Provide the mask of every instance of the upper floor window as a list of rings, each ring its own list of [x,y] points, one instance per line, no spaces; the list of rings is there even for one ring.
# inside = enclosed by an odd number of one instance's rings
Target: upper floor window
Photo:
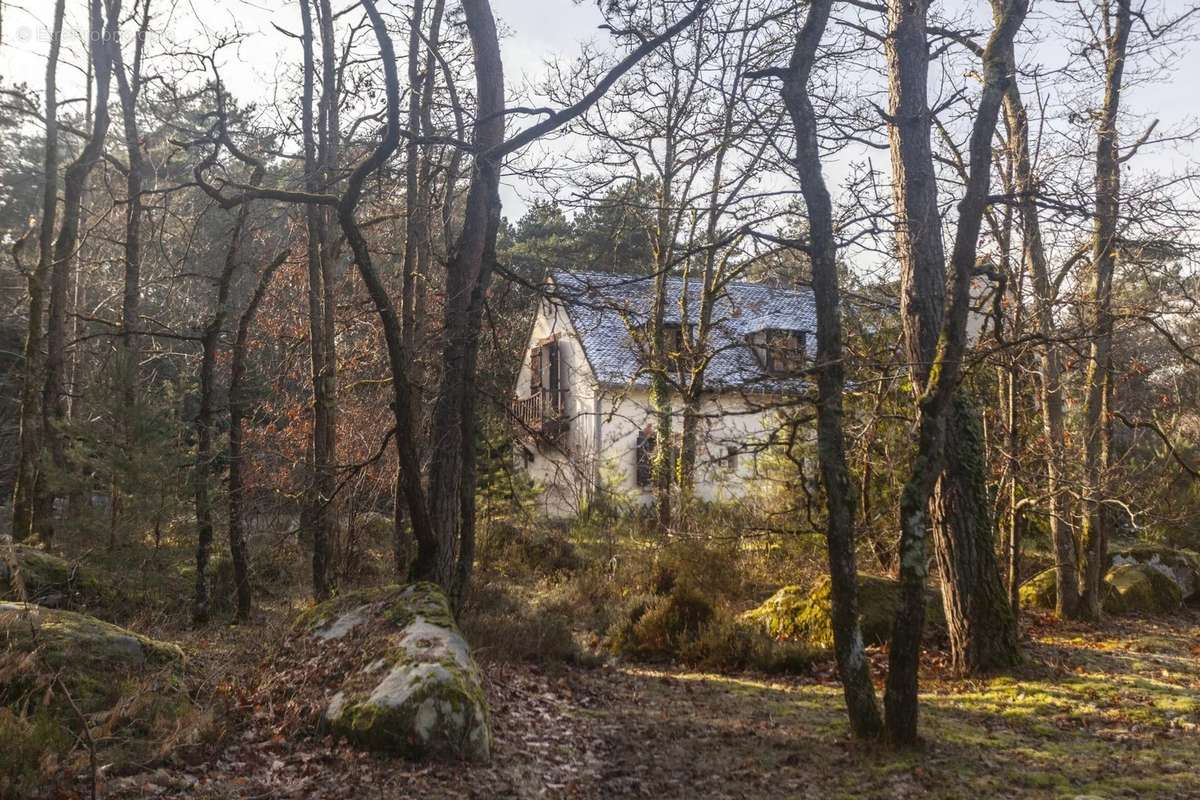
[[[794,376],[800,374],[806,367],[806,335],[803,331],[780,329],[764,329],[750,333],[749,342],[764,370],[769,374],[776,376]]]
[[[544,394],[551,410],[560,411],[566,388],[562,365],[560,342],[554,337],[541,342],[530,350],[530,395]]]

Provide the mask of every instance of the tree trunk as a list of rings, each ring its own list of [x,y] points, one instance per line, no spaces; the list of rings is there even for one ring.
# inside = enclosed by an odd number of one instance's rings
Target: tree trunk
[[[845,453],[843,396],[845,384],[840,305],[832,204],[822,172],[816,115],[808,93],[808,83],[814,61],[829,18],[832,0],[814,0],[795,44],[781,91],[796,133],[796,167],[809,218],[809,247],[817,312],[818,457],[826,498],[827,511],[826,532],[832,592],[832,621],[837,662],[852,732],[859,737],[877,737],[883,728],[858,620],[857,579],[854,536],[855,498]]]
[[[39,226],[39,246],[38,261],[29,279],[29,318],[22,363],[22,388],[19,423],[19,450],[14,491],[12,533],[14,540],[20,541],[43,532],[36,525],[49,521],[35,519],[35,499],[39,493],[38,483],[41,479],[40,458],[40,420],[39,389],[43,375],[42,365],[43,319],[46,292],[50,269],[57,208],[58,163],[57,70],[61,43],[65,0],[57,0],[54,10],[53,27],[46,69],[45,92],[45,146],[43,168],[43,182],[42,215]]]
[[[495,254],[495,240],[500,220],[499,161],[489,153],[503,144],[504,84],[501,58],[492,11],[487,0],[465,0],[462,4],[474,59],[477,104],[473,140],[475,155],[461,229],[447,266],[442,357],[443,374],[433,412],[431,452],[429,510],[437,548],[432,574],[419,577],[432,578],[446,589],[456,609],[466,591],[473,558],[475,396],[474,375],[484,295],[490,280]]]
[[[230,294],[234,276],[241,259],[241,250],[250,208],[247,202],[238,207],[222,267],[217,282],[217,296],[213,314],[202,334],[202,358],[200,374],[200,401],[196,419],[197,451],[193,477],[195,512],[197,524],[196,573],[193,602],[193,623],[198,626],[209,622],[211,600],[208,582],[208,567],[211,556],[214,531],[213,504],[210,490],[215,456],[213,448],[213,429],[216,394],[216,362],[221,335],[229,310]],[[266,172],[262,162],[252,162],[254,166],[249,182],[250,187],[259,187]],[[218,124],[222,141],[231,144],[224,130],[224,106],[218,108]],[[218,154],[215,150],[205,161],[214,162]]]
[[[1094,227],[1092,249],[1093,279],[1091,289],[1090,327],[1092,336],[1085,380],[1084,436],[1085,450],[1085,512],[1082,535],[1080,575],[1081,613],[1092,620],[1100,618],[1105,554],[1106,447],[1107,429],[1111,423],[1107,405],[1113,325],[1112,304],[1112,287],[1118,251],[1120,200],[1120,164],[1117,123],[1128,39],[1132,21],[1131,0],[1112,0],[1116,5],[1116,18],[1106,25],[1109,35],[1105,42],[1106,72],[1104,101],[1097,128]],[[1105,15],[1111,15],[1111,3],[1106,2]]]
[[[412,579],[430,579],[436,575],[438,544],[421,475],[420,461],[413,424],[413,402],[409,375],[410,355],[404,346],[401,319],[372,259],[365,239],[356,221],[355,214],[365,179],[383,164],[397,148],[400,136],[399,113],[400,96],[394,49],[384,21],[373,0],[362,0],[380,48],[387,102],[385,132],[382,140],[369,157],[358,164],[349,177],[346,190],[337,203],[337,216],[359,273],[379,316],[387,350],[393,397],[391,405],[395,427],[394,438],[398,462],[397,493],[402,494],[417,545],[417,555],[409,571]]]
[[[77,252],[83,200],[91,170],[102,154],[110,119],[107,106],[112,69],[112,44],[115,40],[121,5],[115,0],[110,4],[107,24],[104,18],[101,0],[91,0],[89,19],[91,64],[95,75],[95,111],[91,131],[79,156],[68,166],[64,178],[63,219],[53,247],[46,340],[47,348],[42,400],[42,430],[44,449],[49,451],[56,469],[67,470],[67,456],[60,428],[67,416],[67,402],[65,381],[66,359],[66,320],[68,312],[68,293]],[[35,505],[35,514],[48,515],[53,511],[53,490],[45,480],[38,482],[44,492]],[[34,525],[48,532],[52,526],[47,518]]]
[[[1024,19],[1028,0],[1010,0],[995,15],[995,26],[982,56],[983,87],[971,131],[969,173],[959,211],[951,262],[953,278],[949,313],[944,315],[945,265],[930,137],[930,113],[927,96],[928,77],[927,2],[923,0],[888,0],[889,35],[884,43],[889,65],[889,130],[898,222],[897,239],[901,268],[901,314],[906,350],[918,395],[917,451],[900,499],[900,569],[901,599],[891,641],[885,703],[885,722],[889,739],[898,746],[910,746],[918,742],[918,673],[924,614],[930,500],[945,462],[946,428],[966,346],[966,326],[980,230],[990,187],[992,156],[991,141],[1010,74],[1006,68],[1014,36]]]
[[[244,528],[244,468],[243,457],[244,420],[246,413],[246,399],[244,395],[244,378],[250,328],[273,275],[289,254],[285,251],[266,267],[246,309],[240,317],[231,360],[229,395],[229,410],[230,422],[228,463],[229,473],[228,504],[228,536],[236,593],[235,621],[245,621],[250,617],[252,606],[252,595],[248,572],[248,556]]]
[[[122,306],[121,336],[126,373],[126,403],[132,404],[137,391],[140,356],[140,342],[138,334],[141,292],[141,229],[143,210],[142,190],[146,168],[137,118],[137,103],[141,87],[141,66],[143,49],[150,18],[149,12],[150,0],[143,0],[141,19],[135,39],[134,56],[130,71],[127,77],[120,41],[113,44],[113,68],[121,103],[123,130],[129,170],[126,175],[126,222],[124,252],[124,280]]]
[[[311,204],[306,207],[307,243],[307,286],[313,415],[311,472],[304,494],[300,523],[312,542],[312,579],[314,596],[319,600],[327,599],[333,591],[329,550],[334,526],[332,500],[335,479],[334,378],[330,351],[332,321],[332,286],[327,286],[331,271],[326,209]],[[304,50],[304,82],[302,108],[306,190],[315,193],[323,188],[321,183],[327,172],[324,160],[329,148],[327,124],[330,117],[329,106],[337,101],[328,95],[337,92],[327,74],[320,106],[320,120],[314,123],[315,59],[313,49],[314,35],[309,0],[301,0]],[[326,51],[325,66],[332,68]],[[317,137],[323,147],[318,150]]]
[[[1018,196],[1023,238],[1023,255],[1034,287],[1036,324],[1043,341],[1039,354],[1040,364],[1039,397],[1042,408],[1043,434],[1046,440],[1047,458],[1045,467],[1050,533],[1055,555],[1056,583],[1056,613],[1063,618],[1073,618],[1078,614],[1079,599],[1076,572],[1076,551],[1068,520],[1070,516],[1062,489],[1066,446],[1065,413],[1059,352],[1055,337],[1054,304],[1056,290],[1050,278],[1035,199],[1038,189],[1037,180],[1033,173],[1028,118],[1017,81],[1012,81],[1005,94],[1004,105],[1009,134],[1009,147],[1013,154],[1013,179]],[[1009,71],[1015,72],[1015,64],[1009,63]]]
[[[979,410],[960,390],[955,396],[948,421],[946,454],[945,467],[934,493],[932,510],[936,557],[943,585],[943,598],[951,643],[952,665],[957,673],[967,675],[1008,668],[1020,662],[1016,623],[1001,577],[995,553],[985,467],[984,443]]]

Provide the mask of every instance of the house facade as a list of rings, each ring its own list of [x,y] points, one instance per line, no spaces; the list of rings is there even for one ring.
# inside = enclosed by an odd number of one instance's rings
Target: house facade
[[[540,490],[539,502],[545,514],[558,517],[578,514],[602,493],[636,505],[651,501],[650,466],[657,446],[645,352],[654,284],[651,278],[563,270],[549,276],[534,318],[511,409],[518,435],[517,464]],[[795,405],[808,387],[803,376],[815,350],[815,307],[809,291],[778,289],[751,283],[728,283],[713,304],[706,348],[694,347],[701,287],[673,276],[667,280],[667,315],[665,331],[672,356],[692,364],[696,358],[706,358],[705,391],[701,397],[694,487],[697,497],[710,501],[733,500],[754,488],[760,456],[781,424],[781,410]],[[682,428],[683,405],[675,391],[673,432]]]

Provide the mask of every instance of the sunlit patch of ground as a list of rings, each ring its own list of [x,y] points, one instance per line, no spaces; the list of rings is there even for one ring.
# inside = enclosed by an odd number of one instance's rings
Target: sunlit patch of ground
[[[1112,620],[1099,632],[1035,620],[1026,646],[1027,664],[1012,675],[963,682],[944,675],[938,658],[931,658],[925,673],[921,724],[926,743],[922,751],[899,753],[849,740],[838,686],[826,676],[785,681],[619,665],[588,669],[496,664],[487,667],[496,739],[496,759],[490,767],[404,764],[355,752],[325,738],[289,735],[272,726],[270,709],[247,707],[232,721],[229,743],[201,760],[109,782],[109,796],[244,797],[320,797],[809,798],[829,800],[840,798],[1200,798],[1200,658],[1200,614],[1186,612],[1170,620]],[[231,632],[224,647],[245,647],[253,631]]]

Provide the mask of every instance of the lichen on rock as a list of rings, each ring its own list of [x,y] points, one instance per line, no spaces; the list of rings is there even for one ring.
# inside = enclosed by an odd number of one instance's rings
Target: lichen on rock
[[[1169,613],[1178,609],[1182,602],[1182,593],[1177,583],[1170,577],[1154,567],[1144,564],[1121,564],[1110,569],[1105,577],[1106,589],[1103,607],[1106,612],[1115,615],[1131,613]]]
[[[327,602],[306,613],[300,623],[306,636],[325,647],[349,636],[356,636],[354,651],[363,654],[363,664],[349,669],[325,708],[325,722],[332,731],[365,748],[414,758],[445,757],[477,762],[490,760],[491,739],[487,708],[478,671],[465,640],[457,629],[443,593],[433,584],[421,583],[352,593]]]
[[[1172,548],[1151,544],[1140,544],[1109,553],[1110,566],[1117,566],[1139,564],[1153,568],[1176,582],[1180,589],[1183,600],[1187,601],[1200,594],[1200,554],[1185,550]]]
[[[777,638],[803,641],[818,647],[833,647],[832,600],[832,585],[829,577],[824,577],[811,590],[795,585],[784,586],[759,606],[743,615],[746,620],[762,624],[769,634]],[[889,641],[900,599],[899,582],[893,579],[879,576],[858,575],[858,596],[859,618],[863,641],[869,645],[883,644]],[[926,630],[945,629],[944,614],[938,593],[930,591],[927,598],[926,611]]]

